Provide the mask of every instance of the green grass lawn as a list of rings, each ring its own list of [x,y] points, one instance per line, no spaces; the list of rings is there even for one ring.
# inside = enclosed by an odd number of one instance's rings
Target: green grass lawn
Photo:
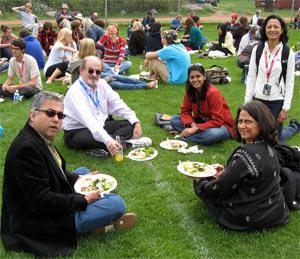
[[[158,144],[167,138],[172,138],[166,132],[154,125],[154,114],[158,111],[173,114],[179,113],[184,91],[184,85],[172,86],[160,83],[158,89],[148,90],[124,90],[118,92],[128,105],[136,112],[142,123],[144,135],[153,138],[153,147],[158,150],[158,157],[152,161],[144,162],[135,162],[125,158],[122,162],[116,162],[112,157],[105,159],[98,159],[81,152],[71,151],[63,144],[62,131],[55,140],[56,145],[66,159],[69,171],[83,165],[92,169],[114,176],[118,182],[116,193],[124,198],[128,206],[128,211],[137,213],[138,221],[135,227],[129,231],[97,235],[93,234],[79,237],[78,248],[74,254],[74,258],[122,258],[126,257],[159,258],[300,258],[300,212],[292,212],[290,221],[286,226],[260,232],[244,233],[222,230],[214,222],[204,205],[193,192],[191,180],[176,171],[176,167],[179,160],[201,161],[209,163],[216,162],[224,164],[235,147],[239,144],[233,140],[229,140],[211,147],[200,146],[204,149],[203,155],[188,154],[186,155],[161,149]],[[3,167],[6,153],[10,144],[27,119],[28,110],[31,100],[26,100],[15,105],[11,101],[7,100],[0,104],[0,123],[5,129],[5,136],[0,139],[0,186],[2,186]],[[192,59],[193,63],[200,62],[207,68],[214,64],[225,66],[229,69],[232,82],[218,87],[227,100],[234,116],[239,105],[243,103],[245,91],[245,87],[239,82],[241,71],[237,66],[235,57],[218,60],[199,59],[193,54]],[[295,91],[289,118],[295,117],[300,121],[300,77],[295,79]],[[216,40],[216,24],[206,24],[203,33],[211,40]],[[5,253],[3,248],[0,244],[0,258],[27,258],[29,254],[15,253]],[[45,84],[43,89],[65,93],[67,89],[58,82],[50,86]],[[143,56],[129,57],[133,63],[132,74],[137,73],[139,65],[142,64]],[[290,38],[289,44],[295,44],[300,39],[300,31],[291,30],[289,34]],[[300,139],[299,134],[288,140],[289,144],[300,145]],[[5,79],[7,74],[0,74],[1,84]],[[122,34],[125,34],[125,28],[121,27]]]

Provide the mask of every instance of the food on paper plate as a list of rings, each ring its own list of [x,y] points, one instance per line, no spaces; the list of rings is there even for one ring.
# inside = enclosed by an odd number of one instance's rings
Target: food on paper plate
[[[104,178],[98,179],[100,178],[94,179],[90,178],[86,178],[82,181],[81,188],[82,189],[80,189],[82,193],[87,193],[93,191],[106,191],[110,189],[112,187],[113,183],[108,181]]]
[[[155,151],[156,150],[152,147],[147,147],[149,148],[140,148],[133,150],[134,151],[130,153],[133,158],[138,159],[145,159],[150,157],[154,155]]]

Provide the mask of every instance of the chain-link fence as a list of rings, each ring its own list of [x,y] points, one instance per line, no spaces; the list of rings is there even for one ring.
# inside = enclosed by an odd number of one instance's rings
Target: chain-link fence
[[[68,4],[69,10],[79,12],[85,16],[89,15],[93,12],[98,12],[103,17],[106,12],[108,17],[124,17],[128,16],[134,17],[134,15],[142,15],[146,13],[150,10],[154,10],[159,15],[175,15],[178,13],[187,13],[193,11],[203,10],[208,12],[212,12],[213,6],[207,3],[199,6],[199,3],[210,2],[214,2],[214,0],[148,0],[73,0],[13,0],[0,0],[0,9],[3,13],[10,12],[12,7],[24,5],[26,2],[30,2],[33,6],[33,12],[40,15],[45,14],[50,11],[55,11],[60,10],[61,4],[64,3]]]

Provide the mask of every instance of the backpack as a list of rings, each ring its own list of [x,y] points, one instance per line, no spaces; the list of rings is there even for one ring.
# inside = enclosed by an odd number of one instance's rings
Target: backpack
[[[285,44],[283,44],[283,48],[281,58],[282,71],[279,78],[279,84],[283,76],[284,83],[286,83],[286,79],[287,67],[288,59],[290,51],[290,48]],[[260,42],[258,46],[256,52],[256,66],[258,69],[259,61],[260,60],[265,44],[265,42]],[[258,70],[257,68],[257,72],[258,74]]]
[[[207,69],[206,72],[206,76],[209,80],[211,83],[216,84],[225,84],[229,82],[228,78],[227,78],[229,74],[228,69],[220,66],[214,65]]]

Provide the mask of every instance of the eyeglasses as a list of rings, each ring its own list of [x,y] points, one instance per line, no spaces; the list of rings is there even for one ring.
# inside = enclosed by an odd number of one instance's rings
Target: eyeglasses
[[[64,114],[62,113],[64,112],[57,112],[53,110],[46,110],[36,109],[37,111],[44,112],[48,117],[53,118],[56,114],[58,118],[59,119],[61,120],[64,119],[66,115]]]
[[[95,72],[97,76],[101,75],[101,70],[99,70],[89,69],[88,72],[91,76],[94,72]]]

